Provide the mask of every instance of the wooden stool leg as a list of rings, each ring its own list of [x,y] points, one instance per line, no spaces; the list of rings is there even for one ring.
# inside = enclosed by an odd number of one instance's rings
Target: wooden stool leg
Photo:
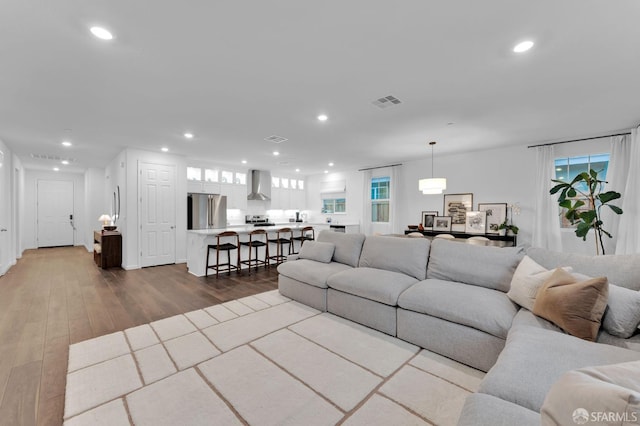
[[[205,277],[207,277],[208,276],[209,262],[210,249],[208,246],[207,249],[206,261],[205,270]]]

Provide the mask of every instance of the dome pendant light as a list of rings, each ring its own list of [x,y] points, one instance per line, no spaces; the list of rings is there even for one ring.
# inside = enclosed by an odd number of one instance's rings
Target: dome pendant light
[[[419,190],[424,194],[442,194],[445,189],[446,191],[446,178],[434,178],[434,146],[437,142],[433,141],[428,143],[432,149],[431,163],[432,161],[432,178],[419,179]]]

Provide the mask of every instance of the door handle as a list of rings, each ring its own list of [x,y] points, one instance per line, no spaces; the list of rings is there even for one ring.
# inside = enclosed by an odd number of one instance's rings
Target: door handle
[[[170,226],[170,229],[174,229],[176,227],[174,226]]]

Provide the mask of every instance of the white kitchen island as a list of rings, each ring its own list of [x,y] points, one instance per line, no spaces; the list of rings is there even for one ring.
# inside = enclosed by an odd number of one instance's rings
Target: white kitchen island
[[[226,231],[236,231],[240,236],[240,241],[248,241],[248,234],[252,231],[258,229],[263,229],[268,232],[270,238],[276,238],[275,232],[279,229],[287,227],[294,231],[294,236],[299,236],[299,230],[307,226],[314,226],[308,223],[288,223],[276,224],[276,226],[256,227],[252,225],[230,226],[226,228],[222,228],[201,230],[187,230],[187,262],[188,272],[199,277],[205,276],[206,269],[205,265],[208,245],[216,245],[216,235]],[[240,250],[241,260],[245,260],[249,258],[249,248],[246,246],[241,246]],[[259,249],[259,259],[264,258],[263,249]],[[211,255],[215,260],[215,253],[212,249]],[[221,255],[226,261],[226,253]],[[235,255],[235,251],[232,255],[232,264]],[[242,268],[248,268],[248,265],[242,265]],[[275,245],[273,248],[275,255]]]

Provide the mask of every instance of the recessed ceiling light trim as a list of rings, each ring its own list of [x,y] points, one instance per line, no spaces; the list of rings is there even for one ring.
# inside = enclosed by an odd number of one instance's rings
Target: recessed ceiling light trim
[[[328,120],[328,116],[325,114],[321,114],[317,116],[317,119],[322,122],[324,122]]]
[[[69,141],[65,141],[61,142],[62,145],[66,147],[68,147],[72,146],[72,143]]]
[[[90,28],[91,33],[96,37],[102,40],[111,40],[114,38],[113,37],[112,33],[108,30],[102,27],[96,26],[94,26]]]
[[[186,132],[182,135],[187,139],[191,139],[194,138],[194,134],[190,132]]]
[[[529,50],[534,46],[534,42],[529,40],[518,43],[513,49],[513,52],[518,53],[523,53]]]

